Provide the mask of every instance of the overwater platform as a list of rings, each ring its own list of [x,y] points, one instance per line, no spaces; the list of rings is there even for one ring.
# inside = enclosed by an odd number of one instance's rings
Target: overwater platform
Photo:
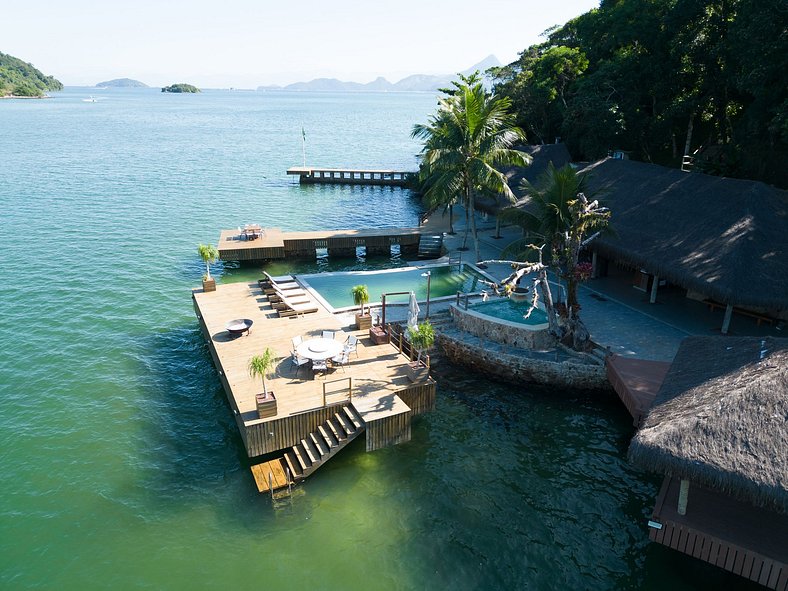
[[[287,175],[298,176],[300,184],[340,184],[363,185],[404,186],[409,175],[416,174],[412,172],[389,170],[349,169],[305,167],[292,167],[287,170]]]
[[[234,416],[248,456],[252,458],[284,451],[303,443],[301,452],[317,456],[322,447],[332,445],[325,455],[329,456],[358,436],[366,436],[366,450],[370,451],[410,440],[411,417],[435,408],[435,382],[430,378],[414,383],[408,378],[406,367],[410,359],[390,344],[374,345],[366,332],[342,326],[337,318],[317,303],[318,312],[286,318],[279,317],[256,282],[218,285],[215,292],[193,291],[195,311]],[[358,337],[357,355],[352,353],[348,364],[334,370],[325,377],[314,378],[309,367],[299,369],[291,360],[292,338],[300,336],[304,339],[319,337],[324,330],[336,331],[335,339],[343,342],[350,333]],[[267,381],[268,390],[275,393],[276,403],[272,414],[262,419],[258,413],[256,395],[262,392],[262,380],[249,376],[248,359],[264,352],[268,346],[276,353],[276,365]],[[254,321],[250,334],[233,338],[226,330],[227,323],[234,318],[248,318]],[[278,470],[271,469],[254,475],[259,487],[266,486],[269,479],[282,485],[287,481]],[[320,429],[333,430],[324,440],[313,437]],[[299,469],[297,465],[291,467],[291,480],[297,479]],[[281,465],[286,472],[289,459],[283,456]],[[289,458],[295,464],[295,454]]]
[[[390,255],[393,246],[398,245],[401,254],[413,255],[418,253],[422,228],[413,227],[409,228],[386,228],[297,232],[284,232],[278,228],[264,228],[259,238],[247,239],[239,229],[221,231],[218,245],[219,259],[229,261],[242,261],[286,259],[316,259],[318,249],[327,249],[329,256],[356,257],[357,247],[364,247],[367,255]]]

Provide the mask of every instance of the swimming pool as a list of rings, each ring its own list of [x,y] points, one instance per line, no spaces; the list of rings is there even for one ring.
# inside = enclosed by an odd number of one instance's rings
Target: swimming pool
[[[469,264],[463,264],[459,270],[456,265],[448,266],[410,267],[377,271],[365,271],[298,275],[298,280],[312,290],[334,310],[353,307],[354,303],[351,294],[351,287],[361,284],[367,285],[370,296],[370,303],[379,303],[384,293],[413,291],[419,301],[427,301],[427,277],[422,275],[429,270],[430,276],[430,300],[456,295],[457,291],[466,292],[477,292],[487,287],[480,280],[491,280]],[[387,302],[406,303],[409,296],[390,298]]]
[[[500,298],[495,300],[473,305],[470,310],[499,319],[520,324],[526,325],[530,327],[539,328],[547,327],[548,322],[546,313],[540,308],[536,308],[527,319],[524,317],[531,305],[531,301],[515,302],[508,298]]]

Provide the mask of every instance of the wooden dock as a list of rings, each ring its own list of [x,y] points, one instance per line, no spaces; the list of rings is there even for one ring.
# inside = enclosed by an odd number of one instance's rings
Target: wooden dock
[[[607,358],[606,363],[606,372],[609,381],[633,418],[633,425],[638,427],[652,405],[670,367],[670,362],[654,361],[623,357],[616,354]]]
[[[651,540],[729,571],[769,588],[781,591],[788,591],[788,546],[785,542],[788,529],[788,515],[755,507],[747,503],[705,488],[693,483],[689,499],[690,508],[684,516],[677,513],[677,507],[680,484],[679,478],[665,476],[652,516],[649,532]]]
[[[379,255],[390,256],[393,245],[398,245],[402,254],[417,255],[422,228],[397,228],[296,232],[283,232],[277,228],[265,228],[260,239],[244,239],[238,230],[221,230],[218,249],[221,260],[232,261],[242,261],[288,259],[316,259],[318,249],[327,249],[329,256],[348,257],[356,257],[358,247],[364,247],[367,256]]]
[[[435,408],[435,382],[428,378],[425,382],[411,383],[405,370],[409,359],[390,344],[374,345],[366,332],[342,326],[337,318],[318,304],[318,312],[290,318],[279,318],[257,284],[238,283],[217,286],[216,292],[193,291],[193,298],[196,314],[234,415],[249,458],[286,450],[302,444],[310,449],[302,450],[311,455],[321,451],[324,443],[311,437],[322,428],[331,429],[337,425],[345,430],[327,438],[349,441],[357,435],[366,434],[366,450],[370,451],[410,440],[410,422],[412,417]],[[292,337],[301,336],[305,339],[320,336],[323,330],[335,330],[339,341],[354,333],[359,338],[358,355],[351,355],[349,364],[332,372],[324,379],[313,379],[310,371],[299,374],[291,359]],[[259,418],[254,395],[262,391],[262,381],[250,377],[247,367],[250,357],[263,352],[267,346],[273,349],[277,357],[277,364],[266,384],[276,397],[276,409],[272,417]],[[231,338],[226,330],[227,321],[247,317],[255,322],[249,335]],[[268,489],[268,471],[282,487],[281,476],[276,470],[259,469],[256,478]],[[282,466],[287,467],[289,461],[284,457]]]
[[[388,170],[375,170],[323,168],[309,167],[292,167],[287,170],[287,175],[298,176],[300,184],[340,184],[363,185],[404,186],[409,175],[416,174],[412,172]]]

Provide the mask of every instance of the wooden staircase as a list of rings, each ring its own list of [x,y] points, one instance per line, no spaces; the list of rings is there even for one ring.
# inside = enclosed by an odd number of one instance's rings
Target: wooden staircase
[[[426,235],[422,234],[419,241],[418,254],[419,258],[435,259],[441,257],[443,238],[441,234],[434,235]]]
[[[345,405],[338,408],[336,413],[289,450],[285,452],[284,457],[253,466],[252,470],[259,492],[271,492],[272,496],[277,490],[290,489],[291,485],[299,482],[309,476],[365,430],[364,421],[352,405]],[[290,479],[282,477],[281,473],[289,475]]]

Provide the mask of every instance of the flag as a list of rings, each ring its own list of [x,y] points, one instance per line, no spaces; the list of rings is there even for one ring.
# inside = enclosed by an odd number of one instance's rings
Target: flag
[[[304,128],[302,126],[302,136],[304,143],[306,138],[306,137]]]

